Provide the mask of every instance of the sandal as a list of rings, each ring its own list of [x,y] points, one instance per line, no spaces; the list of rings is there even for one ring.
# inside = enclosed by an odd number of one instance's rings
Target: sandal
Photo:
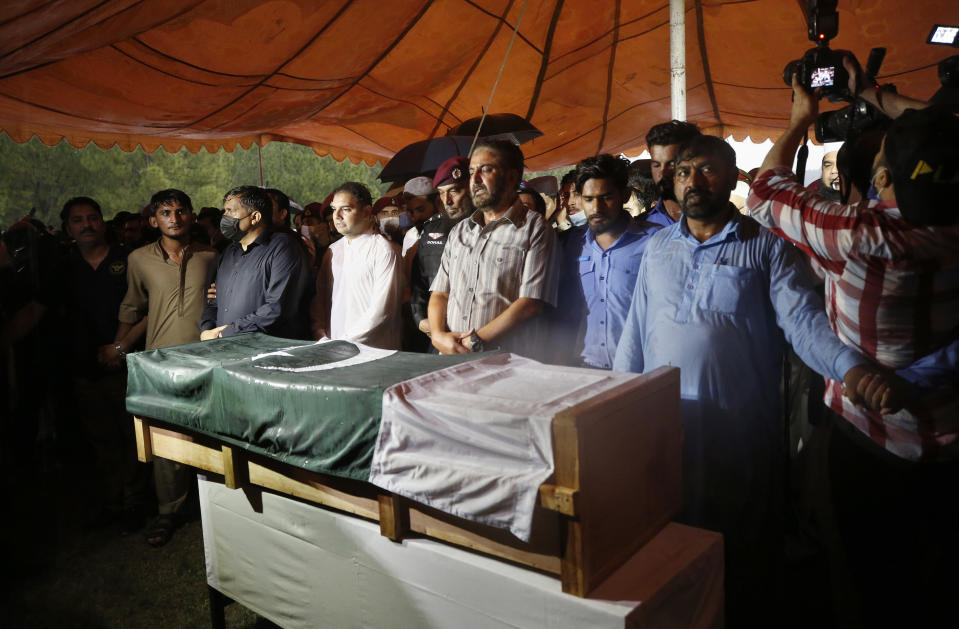
[[[151,523],[146,533],[145,538],[146,543],[153,547],[160,547],[166,544],[171,538],[178,525],[177,520],[174,515],[168,514],[159,514]]]

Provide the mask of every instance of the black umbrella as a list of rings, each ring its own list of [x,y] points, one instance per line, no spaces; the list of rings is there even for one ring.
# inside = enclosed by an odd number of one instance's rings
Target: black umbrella
[[[378,177],[381,182],[396,182],[403,181],[419,176],[432,176],[443,162],[452,157],[467,156],[473,140],[472,136],[447,135],[426,140],[415,142],[405,147],[396,153],[384,167]]]
[[[481,116],[469,119],[450,129],[447,135],[454,136],[465,136],[474,137],[482,119],[482,128],[480,138],[508,139],[517,144],[523,144],[544,134],[524,118],[516,114],[508,113],[486,115],[485,120]]]

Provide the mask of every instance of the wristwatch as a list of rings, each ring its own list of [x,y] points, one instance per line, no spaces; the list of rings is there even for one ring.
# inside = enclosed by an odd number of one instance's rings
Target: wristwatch
[[[480,352],[484,351],[484,341],[478,335],[475,331],[470,335],[471,344],[470,349],[471,352]]]
[[[115,343],[114,347],[120,356],[126,356],[126,352],[124,351],[123,350],[120,343]]]

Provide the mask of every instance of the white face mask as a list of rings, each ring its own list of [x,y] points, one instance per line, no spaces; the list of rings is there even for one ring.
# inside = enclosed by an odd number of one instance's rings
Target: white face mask
[[[400,225],[400,220],[399,216],[393,216],[389,217],[379,218],[380,231],[384,233],[390,231],[394,231],[399,229]]]
[[[568,217],[571,223],[575,226],[581,226],[587,224],[587,218],[584,211],[580,211],[575,214],[569,215]]]

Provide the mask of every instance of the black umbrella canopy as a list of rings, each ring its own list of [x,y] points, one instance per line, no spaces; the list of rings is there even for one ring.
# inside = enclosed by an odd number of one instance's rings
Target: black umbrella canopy
[[[396,153],[384,167],[378,177],[382,182],[400,182],[419,176],[432,176],[443,162],[450,158],[460,156],[467,156],[472,145],[473,137],[469,136],[447,135],[426,140],[418,141],[406,146]]]
[[[469,119],[450,129],[447,135],[476,137],[477,129],[482,125],[479,137],[497,139],[509,139],[518,145],[542,136],[542,132],[524,118],[516,114],[508,113],[488,114],[485,119],[481,116]]]

